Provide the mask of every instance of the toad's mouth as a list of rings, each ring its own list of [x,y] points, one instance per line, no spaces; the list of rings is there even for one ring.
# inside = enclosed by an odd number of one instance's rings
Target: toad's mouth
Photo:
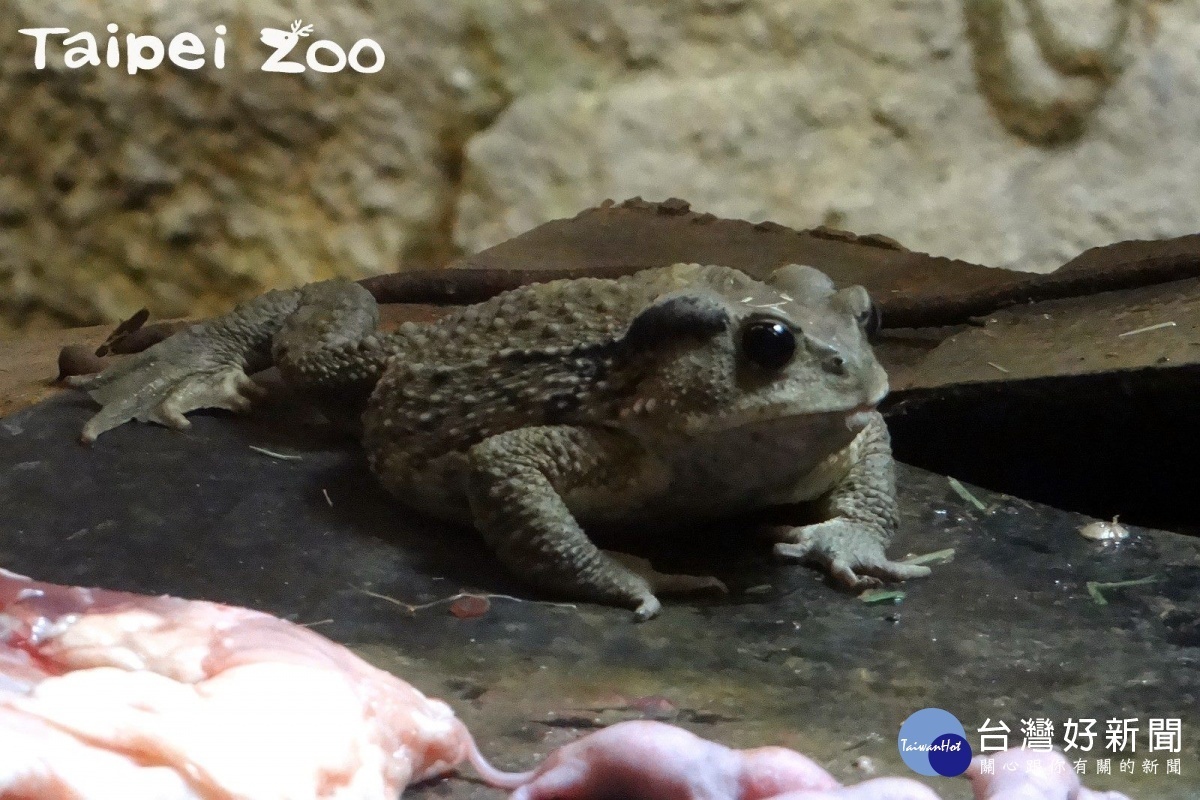
[[[742,421],[725,427],[737,427],[758,424],[772,420],[795,419],[821,419],[833,421],[844,419],[848,428],[856,432],[864,427],[888,393],[886,383],[881,389],[877,390],[874,396],[868,400],[848,408],[819,411],[801,410],[784,405],[772,405],[757,409],[743,417]]]
[[[708,412],[682,415],[682,421],[669,426],[688,436],[707,436],[751,429],[774,428],[784,435],[793,432],[805,431],[810,434],[824,430],[837,439],[849,431],[851,439],[869,424],[879,405],[889,392],[887,381],[880,381],[865,401],[841,408],[817,409],[805,406],[804,402],[770,401],[748,407],[734,406],[717,413]]]
[[[877,412],[878,406],[888,394],[889,390],[888,383],[884,383],[876,392],[872,399],[849,410],[846,415],[846,424],[848,429],[857,433],[868,425],[873,414]]]
[[[876,407],[873,405],[864,405],[856,408],[847,414],[845,421],[848,429],[856,433],[862,430],[869,424],[872,417],[876,412]]]
[[[688,419],[685,427],[690,435],[710,435],[758,429],[772,429],[781,435],[806,433],[810,435],[821,430],[830,431],[845,430],[851,432],[851,438],[868,425],[877,408],[876,403],[863,403],[849,408],[818,411],[799,408],[785,404],[771,404],[751,410],[740,409],[736,412],[719,415],[699,415]]]

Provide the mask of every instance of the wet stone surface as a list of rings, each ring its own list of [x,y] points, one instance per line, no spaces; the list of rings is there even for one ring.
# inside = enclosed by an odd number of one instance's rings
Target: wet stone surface
[[[418,518],[394,503],[376,486],[354,444],[278,404],[247,418],[199,414],[186,434],[144,425],[125,426],[86,449],[75,439],[92,406],[82,396],[64,396],[0,420],[0,565],[43,580],[213,600],[255,607],[309,625],[454,706],[498,765],[520,769],[594,726],[644,716],[670,720],[732,746],[780,743],[809,753],[844,781],[861,781],[864,756],[883,774],[907,775],[896,750],[896,732],[907,715],[928,705],[946,708],[963,721],[973,745],[984,719],[1005,720],[1019,745],[1021,720],[1046,716],[1059,726],[1068,718],[1138,718],[1137,775],[1094,776],[1099,740],[1087,769],[1091,786],[1122,789],[1137,798],[1190,799],[1200,794],[1200,548],[1193,538],[1139,529],[1115,547],[1086,540],[1075,531],[1087,518],[976,489],[983,511],[953,490],[946,478],[907,467],[900,472],[904,524],[892,552],[920,554],[953,547],[956,555],[927,579],[907,585],[901,603],[870,604],[829,586],[810,568],[773,562],[747,525],[732,521],[640,549],[661,568],[717,574],[731,586],[728,598],[667,598],[662,617],[639,626],[625,610],[549,603],[506,574],[475,534]],[[1148,719],[1182,717],[1182,776],[1165,774],[1167,753],[1146,753]],[[450,597],[463,589],[496,595],[482,616],[458,618],[447,601],[412,611],[402,608]],[[415,788],[412,797],[501,797],[469,780],[453,778]],[[1155,582],[1101,591],[1108,604],[1099,605],[1085,584],[1143,579]],[[965,782],[940,780],[931,784],[946,798],[967,798]],[[1158,759],[1158,775],[1139,774],[1146,758]]]

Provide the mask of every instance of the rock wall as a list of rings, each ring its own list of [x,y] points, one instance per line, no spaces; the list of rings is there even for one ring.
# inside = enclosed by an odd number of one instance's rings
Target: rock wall
[[[13,325],[93,322],[125,316],[145,304],[160,315],[209,314],[266,287],[292,285],[335,275],[358,276],[446,260],[462,143],[503,105],[487,79],[467,79],[490,68],[469,37],[466,5],[436,0],[350,4],[216,0],[158,3],[134,0],[97,3],[3,0],[0,4],[0,106],[6,110],[0,131],[0,314]],[[216,24],[226,25],[226,64],[187,71],[168,64],[136,75],[105,67],[68,69],[52,45],[45,70],[34,69],[34,40],[17,29],[56,26],[92,32],[104,44],[110,22],[125,33],[152,34],[167,40],[183,31],[196,33],[212,52]],[[309,40],[325,37],[346,46],[366,36],[379,41],[387,57],[380,73],[271,74],[259,68],[272,51],[258,40],[261,27],[288,28],[296,18],[315,25]]]
[[[1179,235],[1200,229],[1195,183],[1200,108],[1200,8],[1190,3],[1149,0],[584,0],[374,0],[333,6],[304,0],[196,0],[173,4],[118,0],[103,4],[0,0],[0,103],[0,315],[10,327],[117,319],[147,304],[157,315],[208,314],[268,287],[437,264],[612,197],[685,197],[702,211],[804,227],[825,224],[892,236],[911,248],[1019,269],[1047,270],[1089,246],[1125,238]],[[134,76],[104,67],[67,70],[53,45],[46,70],[33,68],[33,40],[17,29],[55,25],[106,37],[105,24],[166,39],[185,30],[211,42],[215,24],[226,24],[227,65],[187,71],[168,65]],[[296,18],[315,25],[312,36],[349,44],[366,36],[380,42],[388,61],[377,74],[268,74],[258,68],[270,50],[258,41],[260,27],[286,27]]]

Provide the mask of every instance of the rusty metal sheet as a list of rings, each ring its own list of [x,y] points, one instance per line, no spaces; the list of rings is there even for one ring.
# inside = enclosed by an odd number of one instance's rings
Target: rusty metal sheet
[[[1040,303],[1002,310],[990,315],[982,327],[968,327],[948,337],[913,364],[892,363],[892,386],[899,391],[926,389],[965,384],[1003,382],[1200,364],[1200,278],[1128,290]]]
[[[936,298],[961,298],[986,289],[995,291],[1021,278],[1015,273],[911,251],[881,234],[859,235],[827,228],[799,231],[772,222],[750,223],[692,211],[685,201],[674,199],[655,204],[637,198],[617,204],[609,203],[582,212],[574,218],[553,221],[456,263],[454,269],[550,272],[556,276],[563,274],[616,275],[679,262],[719,263],[761,278],[785,263],[805,263],[824,270],[839,283],[866,285],[882,308],[889,325],[907,325],[925,321],[912,315],[913,310],[927,309]],[[950,310],[951,319],[966,313]]]
[[[691,210],[687,202],[676,199],[653,203],[636,198],[617,204],[610,201],[568,219],[551,221],[506,242],[455,262],[451,269],[401,273],[367,279],[364,283],[384,302],[469,303],[530,282],[582,276],[610,277],[682,261],[726,264],[760,278],[785,263],[805,263],[822,269],[841,284],[860,284],[869,289],[883,312],[886,328],[954,325],[1014,304],[1091,294],[1200,276],[1200,234],[1159,241],[1131,241],[1089,250],[1052,274],[1034,274],[993,268],[908,250],[889,238],[875,234],[861,235],[825,228],[799,231],[774,223],[724,219]]]

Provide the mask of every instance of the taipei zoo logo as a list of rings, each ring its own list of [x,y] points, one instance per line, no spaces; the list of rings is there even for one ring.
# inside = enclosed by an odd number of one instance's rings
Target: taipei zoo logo
[[[106,25],[107,39],[85,31],[73,33],[66,27],[25,28],[18,32],[35,39],[34,68],[40,70],[45,69],[53,51],[54,60],[69,69],[106,66],[112,69],[124,67],[130,75],[160,67],[166,61],[181,69],[196,70],[209,64],[216,69],[225,69],[227,25],[217,24],[207,41],[199,35],[188,32],[179,33],[167,41],[157,36],[128,33],[121,37],[119,25],[112,23]],[[372,39],[360,39],[346,48],[332,40],[315,38],[313,25],[294,20],[289,29],[262,28],[258,40],[272,50],[260,65],[261,72],[302,73],[308,70],[323,73],[337,73],[347,69],[364,74],[377,73],[384,67],[385,55],[380,45]]]
[[[972,750],[966,738],[966,732],[960,721],[947,711],[936,708],[927,708],[918,711],[907,718],[900,728],[898,739],[898,749],[904,763],[916,773],[926,776],[956,777],[965,772],[972,761]]]

